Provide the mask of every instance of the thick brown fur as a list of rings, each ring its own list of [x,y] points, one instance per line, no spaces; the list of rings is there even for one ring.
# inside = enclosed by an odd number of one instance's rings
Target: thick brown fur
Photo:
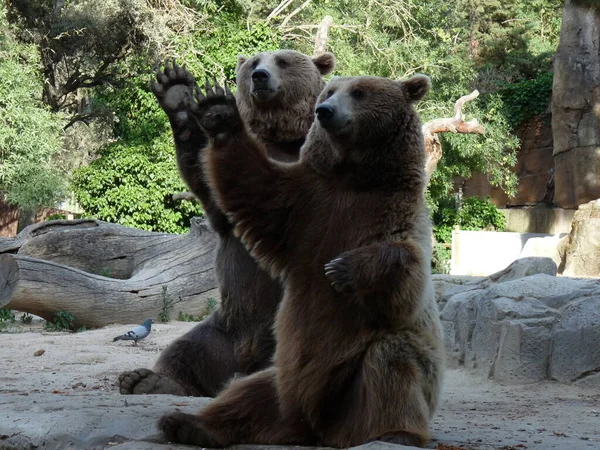
[[[274,324],[277,343],[273,367],[233,383],[197,415],[177,413],[164,416],[158,425],[170,440],[207,447],[224,447],[235,444],[289,444],[318,445],[347,448],[378,439],[422,447],[428,439],[429,423],[438,403],[444,361],[441,329],[430,276],[430,226],[425,200],[424,146],[420,122],[412,104],[428,92],[430,79],[421,75],[402,82],[373,77],[334,78],[320,95],[317,116],[296,164],[281,164],[268,159],[265,147],[248,133],[231,94],[218,87],[199,95],[193,110],[212,139],[204,166],[220,207],[228,214],[237,235],[263,267],[282,280],[285,293]]]
[[[235,374],[249,374],[270,366],[274,350],[273,321],[283,292],[281,284],[259,266],[233,232],[232,225],[215,202],[202,170],[201,158],[208,144],[207,137],[189,111],[187,101],[191,96],[196,83],[194,77],[184,68],[168,62],[158,74],[152,89],[171,123],[180,173],[194,194],[202,201],[206,216],[219,237],[215,266],[221,297],[221,307],[207,319],[170,345],[161,354],[153,370],[138,369],[120,374],[118,382],[121,394],[165,394],[207,396],[215,396]],[[296,161],[313,119],[315,102],[325,83],[321,76],[331,73],[336,59],[328,52],[314,59],[295,51],[283,50],[239,58],[237,70],[237,97],[242,118],[247,124],[247,130],[263,143],[270,157],[282,161]],[[253,79],[253,73],[262,73],[262,79]]]

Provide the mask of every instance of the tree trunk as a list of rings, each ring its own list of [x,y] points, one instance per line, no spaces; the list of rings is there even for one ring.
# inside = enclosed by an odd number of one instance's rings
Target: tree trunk
[[[176,235],[143,231],[95,220],[51,221],[31,226],[12,239],[0,239],[0,277],[0,306],[28,312],[51,321],[57,311],[68,311],[75,317],[74,326],[100,327],[108,324],[140,322],[149,317],[158,318],[158,314],[166,309],[173,318],[181,311],[188,314],[201,315],[207,312],[209,297],[219,298],[214,270],[214,252],[217,240],[200,219],[195,218],[187,235]]]

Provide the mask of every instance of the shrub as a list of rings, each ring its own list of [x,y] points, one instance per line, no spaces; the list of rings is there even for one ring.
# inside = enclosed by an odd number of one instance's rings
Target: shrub
[[[438,242],[451,243],[452,231],[455,225],[459,225],[462,230],[476,230],[491,229],[499,231],[503,231],[506,227],[506,220],[504,215],[488,198],[484,199],[476,197],[470,197],[463,200],[460,210],[456,208],[454,199],[448,201],[446,205],[440,206],[433,216],[435,237]]]

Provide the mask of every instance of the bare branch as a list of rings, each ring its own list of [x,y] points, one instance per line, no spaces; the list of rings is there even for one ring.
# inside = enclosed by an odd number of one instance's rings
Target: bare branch
[[[280,26],[280,27],[284,27],[289,21],[292,18],[310,4],[312,0],[306,0],[305,2],[285,17]]]
[[[422,125],[422,130],[425,142],[426,158],[426,172],[429,179],[442,156],[441,144],[437,134],[445,132],[467,134],[483,134],[485,130],[483,126],[475,118],[469,121],[465,121],[462,109],[465,103],[478,97],[479,93],[476,89],[471,94],[461,97],[456,101],[454,111],[454,117],[437,119],[432,120]]]
[[[290,5],[295,0],[282,0],[278,5],[268,16],[266,20],[266,22],[268,22],[272,19],[278,15]]]
[[[464,120],[464,116],[462,110],[464,103],[473,100],[479,96],[479,90],[474,90],[473,92],[460,98],[456,101],[454,110],[455,112],[454,119],[458,121],[459,120]]]
[[[197,197],[191,192],[184,192],[180,193],[176,193],[172,195],[172,199],[175,201],[197,201]]]
[[[313,55],[316,57],[326,52],[326,48],[328,36],[328,32],[333,23],[333,18],[330,16],[325,16],[321,22],[318,29],[315,39],[315,43]]]

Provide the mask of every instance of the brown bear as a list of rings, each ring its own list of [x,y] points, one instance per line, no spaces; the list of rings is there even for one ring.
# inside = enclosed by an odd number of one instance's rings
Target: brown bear
[[[219,205],[235,226],[235,233],[265,269],[282,280],[285,292],[275,322],[276,348],[273,367],[234,381],[209,405],[197,415],[174,413],[165,415],[158,424],[169,440],[206,447],[224,447],[235,444],[284,445],[316,445],[347,448],[375,440],[422,446],[428,441],[429,423],[438,402],[444,358],[441,328],[430,275],[431,231],[425,200],[424,143],[419,119],[412,105],[429,90],[429,78],[418,74],[403,82],[374,77],[333,78],[320,95],[315,119],[297,163],[285,164],[269,160],[266,148],[248,133],[231,94],[217,85],[203,95],[199,90],[191,108],[212,140],[203,165]]]
[[[178,165],[183,179],[203,204],[208,221],[219,237],[215,266],[222,306],[200,324],[168,346],[161,354],[153,370],[139,369],[122,373],[118,381],[121,394],[166,394],[204,396],[214,396],[236,373],[249,374],[270,366],[275,344],[272,327],[277,308],[282,296],[282,285],[260,267],[233,233],[233,227],[215,202],[202,172],[200,159],[208,142],[207,137],[188,111],[185,99],[190,96],[196,83],[193,76],[183,67],[167,63],[163,71],[157,74],[157,82],[152,84],[152,90],[169,119],[174,135]],[[332,72],[335,65],[335,57],[329,52],[313,59],[297,51],[283,50],[260,53],[249,58],[242,56],[238,58],[236,95],[241,116],[250,131],[263,143],[270,157],[283,161],[295,161],[313,120],[315,102],[325,83],[322,77]]]

